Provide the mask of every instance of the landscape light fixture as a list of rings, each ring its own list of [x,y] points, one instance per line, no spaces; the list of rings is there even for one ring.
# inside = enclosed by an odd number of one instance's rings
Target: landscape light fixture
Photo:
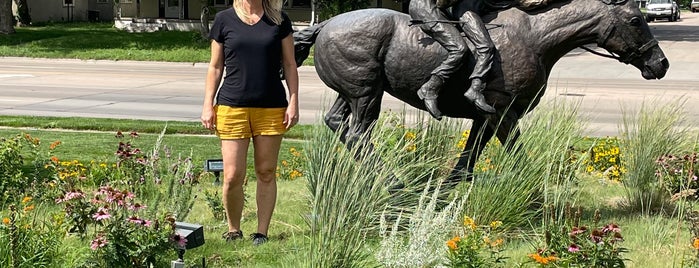
[[[185,239],[186,239],[185,245],[182,249],[178,247],[178,260],[172,261],[171,264],[171,268],[184,268],[184,256],[185,250],[192,249],[200,246],[205,243],[203,227],[202,225],[195,224],[183,222],[175,222],[175,232]],[[203,258],[202,263],[203,267],[206,267],[205,260]]]
[[[216,179],[214,183],[216,185],[220,185],[221,183],[220,178],[220,174],[223,170],[223,160],[221,159],[206,159],[204,165],[204,169],[205,171],[214,173]]]

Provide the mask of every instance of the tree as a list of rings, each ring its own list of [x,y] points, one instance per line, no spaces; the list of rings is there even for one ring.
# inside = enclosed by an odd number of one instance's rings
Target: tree
[[[13,22],[12,4],[12,0],[0,0],[0,34],[11,34],[15,33]]]
[[[346,12],[354,10],[361,9],[368,7],[371,1],[369,0],[315,0],[315,8],[317,8],[320,14],[321,19],[327,19],[333,16]]]
[[[15,3],[17,7],[17,17],[20,26],[29,26],[31,23],[31,17],[29,12],[29,8],[27,2],[27,0],[15,0]]]

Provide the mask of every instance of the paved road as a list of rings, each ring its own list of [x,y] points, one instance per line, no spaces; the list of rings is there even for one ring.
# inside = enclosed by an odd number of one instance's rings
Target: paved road
[[[167,63],[153,62],[57,60],[18,58],[0,58],[0,114],[11,115],[38,115],[173,120],[197,121],[201,108],[206,64]],[[574,51],[562,59],[553,69],[545,99],[555,98],[580,101],[582,115],[591,119],[589,135],[615,135],[621,120],[621,107],[632,109],[644,101],[654,101],[670,103],[683,99],[688,117],[687,125],[696,127],[699,120],[699,55],[699,14],[683,13],[683,20],[679,22],[655,22],[650,25],[672,65],[665,79],[654,81],[644,80],[636,68],[580,51]],[[299,71],[301,83],[301,123],[316,123],[334,98],[334,93],[321,82],[312,67],[301,67]],[[419,112],[388,96],[384,98],[384,110]]]

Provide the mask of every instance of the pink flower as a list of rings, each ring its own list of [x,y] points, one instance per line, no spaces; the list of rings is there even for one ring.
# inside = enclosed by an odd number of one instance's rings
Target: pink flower
[[[129,208],[129,210],[131,210],[135,212],[137,212],[142,209],[144,209],[148,206],[144,205],[142,205],[138,203],[134,203],[136,204],[132,204]]]
[[[572,253],[579,252],[580,250],[579,246],[578,246],[575,244],[571,244],[568,249],[568,251]]]
[[[104,219],[108,219],[112,216],[109,213],[107,208],[105,207],[100,207],[97,212],[98,213],[93,214],[93,218],[97,221],[100,221]]]
[[[171,237],[171,241],[173,241],[178,247],[183,248],[185,247],[187,240],[186,238],[178,233],[176,233]]]
[[[570,233],[568,234],[572,237],[573,237],[580,234],[585,233],[587,230],[587,228],[583,226],[581,227],[573,227]]]
[[[104,236],[100,235],[93,239],[91,243],[91,248],[92,250],[96,250],[99,248],[101,248],[107,245],[108,243],[107,239]]]
[[[152,222],[148,220],[142,219],[139,218],[135,216],[131,216],[126,220],[132,223],[141,225],[147,227],[151,226]]]
[[[612,232],[617,233],[621,232],[620,227],[613,223],[608,225],[603,228],[603,232],[606,233]]]

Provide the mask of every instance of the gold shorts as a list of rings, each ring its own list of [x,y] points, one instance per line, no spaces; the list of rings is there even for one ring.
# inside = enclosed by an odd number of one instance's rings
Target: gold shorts
[[[216,135],[221,139],[248,139],[252,137],[262,135],[266,136],[283,135],[287,130],[283,122],[286,108],[262,108],[240,107],[233,107],[222,105],[217,105],[213,108],[216,114],[216,123],[215,121]]]

